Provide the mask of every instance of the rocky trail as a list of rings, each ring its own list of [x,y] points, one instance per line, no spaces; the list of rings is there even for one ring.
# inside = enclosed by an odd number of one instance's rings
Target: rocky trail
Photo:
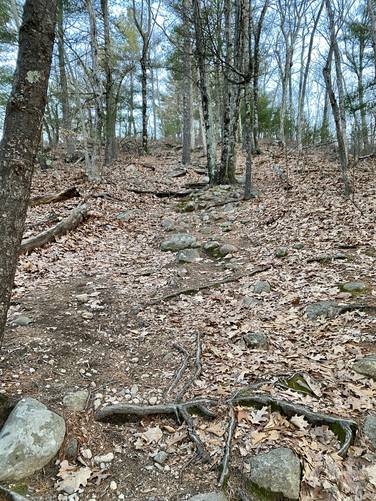
[[[25,239],[61,222],[79,204],[86,203],[89,216],[74,230],[21,257],[4,345],[0,354],[0,427],[20,397],[36,398],[19,403],[0,433],[0,480],[6,488],[35,500],[60,500],[211,501],[268,499],[335,500],[373,500],[376,496],[376,351],[376,257],[374,159],[362,161],[353,172],[354,198],[343,199],[338,166],[318,153],[299,158],[291,153],[288,166],[272,146],[255,159],[254,182],[257,192],[251,201],[243,202],[241,186],[205,189],[204,158],[197,153],[189,170],[180,168],[176,149],[157,147],[150,157],[134,158],[129,154],[103,173],[103,183],[94,187],[84,180],[80,167],[55,162],[54,169],[35,173],[33,195],[76,187],[81,197],[30,208]],[[20,430],[31,414],[36,435],[51,434],[51,450],[27,455]],[[20,444],[15,457],[7,446],[8,433],[18,433]],[[274,171],[278,163],[288,175],[288,186]],[[61,415],[66,423],[65,439],[61,435]]]

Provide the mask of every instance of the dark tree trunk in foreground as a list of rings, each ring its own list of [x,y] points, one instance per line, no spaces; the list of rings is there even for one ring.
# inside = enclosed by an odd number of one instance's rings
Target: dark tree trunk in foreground
[[[48,84],[55,30],[56,0],[26,0],[24,8],[22,24],[19,35],[19,50],[12,91],[6,110],[2,141],[0,145],[0,305],[0,343],[1,345],[14,280],[20,243],[22,238],[27,209],[29,201],[34,160],[39,145]]]

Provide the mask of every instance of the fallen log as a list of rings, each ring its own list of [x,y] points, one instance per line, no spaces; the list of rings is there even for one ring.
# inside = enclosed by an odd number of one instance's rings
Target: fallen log
[[[76,187],[71,187],[59,193],[51,193],[44,195],[39,195],[31,198],[30,205],[32,207],[42,205],[64,201],[81,196],[79,192]]]
[[[84,204],[73,209],[68,216],[52,227],[42,232],[35,236],[24,239],[21,244],[20,251],[21,254],[28,253],[37,248],[39,248],[52,241],[57,237],[61,236],[70,231],[75,229],[87,216],[88,212],[88,206]]]
[[[182,198],[187,196],[191,194],[193,190],[188,190],[183,192],[171,191],[159,191],[147,190],[132,188],[128,188],[127,191],[132,192],[138,194],[146,194],[155,196],[159,198]]]
[[[311,425],[318,426],[327,425],[337,437],[341,445],[338,455],[342,457],[346,456],[349,448],[353,441],[357,428],[357,423],[352,420],[315,412],[305,406],[288,401],[271,397],[268,395],[256,395],[251,393],[245,389],[238,392],[229,401],[230,405],[250,406],[258,408],[266,407],[270,407],[272,411],[276,411],[290,418],[296,415],[302,415]]]

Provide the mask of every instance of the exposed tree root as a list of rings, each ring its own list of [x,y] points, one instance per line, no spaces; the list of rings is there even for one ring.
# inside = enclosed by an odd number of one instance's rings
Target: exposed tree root
[[[376,305],[372,305],[359,303],[352,303],[348,304],[338,305],[338,314],[342,314],[347,312],[358,311],[356,310],[361,311],[370,314],[376,314]]]
[[[210,461],[210,456],[201,440],[195,430],[191,413],[196,413],[210,419],[216,416],[208,407],[216,402],[202,399],[183,403],[164,404],[152,406],[143,406],[128,404],[119,404],[105,407],[95,413],[95,419],[98,421],[125,422],[141,418],[146,416],[171,415],[179,422],[184,421],[187,426],[188,435],[191,441],[195,444],[198,457],[204,462]]]
[[[241,280],[243,278],[249,277],[263,272],[268,270],[272,267],[269,265],[257,267],[250,271],[245,273],[237,273],[225,278],[221,280],[209,282],[205,284],[201,284],[181,289],[159,297],[147,303],[136,308],[137,311],[141,311],[147,307],[154,306],[162,302],[165,302],[175,298],[181,295],[192,295],[208,289],[217,288],[223,285]]]
[[[221,463],[220,467],[221,471],[218,483],[221,488],[228,477],[229,473],[229,469],[230,459],[231,455],[232,441],[237,424],[234,410],[232,404],[230,407],[230,416],[228,425],[226,442],[224,450],[224,454]]]
[[[341,447],[338,453],[341,457],[345,457],[356,433],[357,428],[357,424],[354,420],[345,419],[315,412],[304,406],[287,401],[274,398],[267,395],[252,395],[248,390],[241,390],[229,401],[233,405],[250,406],[260,408],[266,406],[271,407],[272,411],[277,411],[286,416],[291,417],[295,415],[303,415],[307,421],[314,426],[327,425],[339,439]]]
[[[30,202],[30,206],[32,207],[46,204],[55,203],[68,200],[73,198],[80,197],[80,193],[78,191],[76,187],[71,187],[59,193],[42,195],[31,198]]]
[[[178,370],[174,379],[168,388],[165,393],[165,395],[168,395],[179,383],[185,371],[188,366],[189,353],[184,348],[179,345],[175,344],[173,344],[173,348],[174,348],[184,356],[181,366]]]
[[[26,500],[31,498],[27,498],[10,490],[5,487],[0,485],[0,501],[2,500],[11,501],[28,501]]]
[[[67,217],[51,228],[38,234],[38,235],[23,240],[21,244],[20,251],[22,253],[27,253],[37,248],[39,248],[52,241],[57,237],[61,236],[74,229],[87,217],[88,211],[87,205],[83,204],[73,209]]]
[[[199,333],[197,333],[196,342],[195,368],[194,372],[190,379],[189,379],[178,393],[176,397],[176,402],[180,402],[183,397],[194,381],[200,377],[202,369],[201,360],[202,349],[201,342],[201,337]]]
[[[344,260],[348,257],[346,255],[338,253],[339,254],[329,255],[324,255],[314,256],[310,258],[307,259],[307,263],[317,262],[320,263],[330,263],[331,261],[338,260]]]

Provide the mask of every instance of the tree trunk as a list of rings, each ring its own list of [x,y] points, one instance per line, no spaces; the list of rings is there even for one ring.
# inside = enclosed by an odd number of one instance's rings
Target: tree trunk
[[[188,165],[191,163],[192,125],[192,49],[190,27],[190,8],[191,0],[184,0],[183,4],[184,8],[183,12],[184,20],[183,18],[184,28],[184,45],[183,52],[184,50],[183,73],[183,140],[182,161],[183,165]]]
[[[367,8],[370,19],[370,31],[371,37],[374,56],[374,60],[375,80],[376,78],[376,15],[375,8],[373,0],[367,0]]]
[[[0,144],[0,299],[0,346],[3,339],[4,329],[15,275],[18,256],[30,195],[33,166],[40,140],[43,117],[45,107],[55,30],[56,0],[25,0],[22,24],[19,34],[19,47],[16,70],[11,95],[7,105],[3,131],[3,138]]]
[[[147,111],[148,107],[147,98],[147,53],[143,51],[143,54],[140,62],[141,66],[141,75],[142,97],[142,148],[144,153],[148,153],[148,120]]]
[[[207,166],[210,185],[214,182],[216,171],[216,156],[214,136],[214,130],[211,106],[208,87],[208,80],[205,54],[204,37],[202,23],[202,18],[200,0],[193,0],[193,13],[195,33],[196,51],[199,74],[199,86],[201,95],[203,118],[205,126],[205,132],[207,148]]]
[[[110,33],[109,15],[108,6],[108,0],[101,0],[101,8],[104,25],[104,64],[106,77],[105,92],[106,113],[105,118],[105,165],[110,165],[117,158],[116,131],[116,104],[114,96],[114,85],[112,73],[112,51]]]
[[[75,146],[74,139],[72,135],[72,123],[68,89],[68,83],[66,73],[65,53],[64,42],[64,25],[63,27],[64,13],[63,0],[58,0],[57,19],[57,38],[58,52],[59,72],[60,94],[60,98],[62,110],[62,120],[63,134],[66,151],[66,158],[69,160],[74,157],[75,151]]]

